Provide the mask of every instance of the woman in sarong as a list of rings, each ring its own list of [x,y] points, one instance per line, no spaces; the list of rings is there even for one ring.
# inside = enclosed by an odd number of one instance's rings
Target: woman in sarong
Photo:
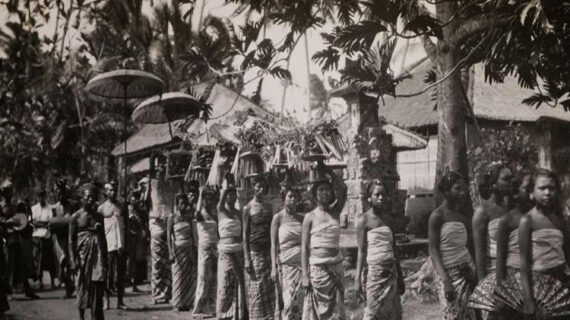
[[[246,300],[243,264],[242,225],[239,212],[235,207],[237,196],[236,190],[233,184],[233,180],[231,176],[226,178],[223,184],[220,198],[217,208],[219,217],[218,228],[219,234],[218,253],[217,295],[216,308],[216,317],[220,320],[248,320],[248,313]]]
[[[528,192],[528,187],[530,180],[532,174],[528,171],[524,170],[517,173],[513,179],[513,185],[516,189],[513,190],[514,198],[516,205],[514,209],[499,219],[497,231],[497,250],[496,273],[496,284],[506,281],[511,281],[520,279],[520,252],[518,231],[520,220],[532,207]],[[517,319],[522,318],[522,314],[511,308],[502,304],[500,301],[496,301],[497,307],[497,319]],[[490,296],[494,295],[494,286],[485,287],[485,290],[490,290],[486,293]]]
[[[296,209],[298,198],[298,193],[289,186],[285,186],[281,192],[284,208],[273,217],[271,228],[272,258],[272,265],[271,276],[277,287],[277,301],[282,301],[281,320],[300,320],[302,316],[303,302],[304,296],[301,283],[301,231],[303,216],[297,213]]]
[[[198,267],[197,286],[193,314],[213,314],[215,310],[216,284],[217,256],[217,252],[216,248],[218,240],[217,229],[217,216],[215,198],[215,192],[212,188],[206,187],[201,190],[198,205],[199,210],[196,213],[196,228],[198,236]]]
[[[84,320],[84,313],[86,308],[91,309],[91,319],[98,320],[104,320],[103,307],[103,298],[105,291],[105,277],[108,259],[107,254],[107,247],[103,224],[103,217],[97,213],[96,198],[96,190],[93,185],[83,186],[83,208],[74,214],[69,227],[70,247],[70,268],[77,271],[77,300],[80,319]]]
[[[500,218],[508,212],[508,196],[510,198],[512,171],[501,163],[492,163],[486,170],[483,176],[483,180],[479,187],[480,193],[485,200],[476,209],[473,216],[473,231],[476,267],[478,278],[481,282],[488,276],[495,279],[495,267],[497,255],[497,228]],[[498,315],[493,312],[482,311],[482,319],[496,319]]]
[[[128,272],[128,277],[132,283],[132,292],[140,292],[138,286],[142,280],[140,274],[141,267],[146,269],[145,261],[146,251],[146,240],[147,234],[146,227],[139,211],[136,206],[137,200],[135,195],[131,195],[129,198],[128,210],[129,214],[128,233],[128,258],[127,262]]]
[[[150,180],[144,198],[150,200],[149,227],[151,238],[150,246],[152,270],[151,279],[151,283],[153,302],[156,304],[169,302],[171,297],[171,287],[172,283],[171,270],[167,240],[167,218],[173,211],[174,193],[165,179],[165,171],[164,164],[160,163],[157,167],[156,178]],[[151,172],[154,172],[154,167],[153,160],[151,160]]]
[[[568,286],[570,271],[568,264],[570,253],[569,236],[567,223],[563,216],[559,201],[560,184],[555,174],[545,169],[538,169],[531,177],[529,186],[530,196],[534,203],[534,207],[520,219],[519,230],[519,240],[521,256],[521,280],[524,299],[523,313],[537,317],[537,305],[535,299],[533,287],[533,281],[539,281],[542,275],[547,275],[558,279],[564,286]],[[550,289],[545,287],[540,289],[546,291]]]
[[[316,170],[317,175],[328,174],[332,180],[332,183],[323,176],[316,178],[311,192],[319,206],[304,217],[302,228],[302,251],[301,255],[302,271],[302,285],[306,289],[302,319],[307,320],[318,319],[345,320],[344,301],[344,269],[342,265],[343,257],[340,251],[340,214],[346,200],[347,188],[342,179],[336,176],[334,172],[325,166],[322,162],[318,162]]]
[[[188,200],[186,195],[178,195],[176,213],[168,218],[167,231],[168,247],[172,264],[172,304],[177,312],[191,310],[194,301],[196,286],[196,255],[195,243],[193,237],[193,217],[188,205]]]
[[[400,295],[404,293],[405,287],[399,262],[392,230],[386,223],[388,210],[388,200],[385,185],[376,178],[368,188],[368,200],[372,208],[358,218],[357,225],[357,234],[358,250],[357,267],[355,279],[355,289],[358,294],[365,297],[366,303],[363,320],[376,320],[385,319],[402,320],[402,308]],[[365,295],[362,289],[363,270],[365,261],[367,265],[366,290]]]
[[[271,248],[270,236],[271,222],[273,217],[271,204],[265,201],[264,197],[267,190],[267,183],[262,177],[256,177],[253,183],[254,189],[254,198],[243,209],[243,227],[244,262],[247,279],[247,286],[249,317],[250,320],[269,320],[274,319],[275,310],[275,289],[274,284],[271,278],[271,256],[270,252]]]
[[[465,210],[467,192],[466,181],[461,175],[455,172],[446,172],[438,183],[438,189],[444,197],[443,203],[433,211],[429,219],[429,254],[439,278],[437,285],[439,299],[443,306],[443,320],[467,320],[476,319],[475,310],[468,308],[469,298],[477,282],[477,278],[470,250],[471,246],[470,220]]]

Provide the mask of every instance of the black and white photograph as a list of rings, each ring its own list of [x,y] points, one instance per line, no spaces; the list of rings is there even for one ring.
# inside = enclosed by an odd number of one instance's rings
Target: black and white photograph
[[[118,319],[181,320],[570,320],[570,0],[0,0],[0,320]]]

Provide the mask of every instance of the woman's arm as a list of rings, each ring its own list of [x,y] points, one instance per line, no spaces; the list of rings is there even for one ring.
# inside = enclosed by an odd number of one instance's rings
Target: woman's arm
[[[172,261],[175,259],[174,252],[174,245],[172,240],[173,232],[173,226],[174,222],[173,219],[174,219],[173,215],[170,215],[167,220],[167,243],[170,261]]]
[[[366,225],[366,213],[360,216],[357,221],[356,230],[356,235],[358,248],[357,263],[355,279],[355,289],[358,295],[364,296],[364,293],[362,289],[362,273],[364,264],[366,259],[367,251]]]
[[[430,215],[428,226],[429,254],[435,269],[437,273],[444,285],[444,289],[446,293],[446,298],[449,300],[454,300],[454,294],[453,286],[445,270],[441,256],[440,245],[441,227],[443,223],[443,217],[441,212],[437,209]]]
[[[270,233],[271,241],[271,261],[272,263],[271,276],[275,282],[278,278],[277,274],[279,261],[278,256],[280,252],[279,244],[278,231],[280,224],[280,220],[281,216],[278,212],[278,214],[274,215],[272,220]]]
[[[405,292],[405,283],[401,267],[400,260],[399,251],[397,248],[396,238],[393,238],[393,249],[397,272],[398,280],[398,293],[402,296]],[[394,234],[394,232],[391,233]]]
[[[497,250],[496,273],[496,278],[497,282],[501,281],[505,278],[507,269],[506,264],[508,256],[508,251],[510,228],[510,221],[512,218],[512,214],[508,214],[500,218],[498,225],[497,232]]]
[[[248,273],[252,271],[251,266],[251,261],[249,241],[250,235],[250,206],[249,204],[244,207],[242,215],[242,221],[243,229],[242,227],[243,235],[242,234],[243,239],[244,259],[245,259],[244,264],[245,268]]]
[[[69,253],[70,257],[69,260],[71,269],[73,270],[77,268],[77,261],[78,261],[76,257],[77,253],[77,217],[74,215],[69,225]]]
[[[223,214],[226,215],[226,210],[225,206],[228,194],[228,189],[222,186],[220,198],[216,207],[218,212]],[[220,220],[219,217],[218,220]]]
[[[472,225],[474,245],[476,267],[477,275],[480,280],[486,276],[487,272],[487,234],[488,218],[482,206],[479,206],[475,211],[472,221]]]
[[[302,278],[302,284],[305,288],[310,285],[309,272],[309,265],[310,243],[310,233],[312,226],[312,214],[310,213],[304,216],[302,227],[302,239],[301,256]]]
[[[532,224],[531,217],[527,214],[521,218],[519,225],[519,241],[521,261],[521,282],[524,300],[524,307],[523,312],[529,314],[534,314],[535,312],[534,298],[532,288],[532,276],[531,272],[532,266],[532,246],[531,242],[532,228]]]

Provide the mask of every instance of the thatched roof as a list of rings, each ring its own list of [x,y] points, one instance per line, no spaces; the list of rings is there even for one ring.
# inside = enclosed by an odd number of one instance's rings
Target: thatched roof
[[[421,149],[427,147],[427,140],[423,137],[415,133],[397,126],[393,124],[388,123],[383,126],[383,128],[387,133],[392,135],[392,143],[394,147],[398,150],[406,150]],[[351,120],[349,112],[344,115],[336,120],[339,130],[345,139],[350,142],[353,138],[348,136],[349,131],[349,123]]]
[[[263,119],[274,122],[277,116],[269,111],[255,104],[245,97],[237,94],[236,92],[220,84],[215,84],[209,97],[206,102],[212,105],[212,114],[208,125],[219,123],[224,123],[228,117],[232,115],[237,111],[244,111],[251,110],[253,114]],[[168,124],[162,124],[154,125],[148,124],[141,127],[139,131],[127,139],[127,153],[131,154],[170,144],[180,139],[175,135],[182,135],[177,128],[181,121],[176,121],[172,123],[172,129],[175,134],[172,139],[169,133]],[[186,131],[192,134],[196,137],[201,135],[205,130],[205,124],[200,120],[195,120]],[[124,155],[124,145],[122,142],[111,152],[115,156],[120,156]],[[202,94],[209,84],[203,83],[194,87],[198,94]]]
[[[131,154],[153,148],[167,145],[179,139],[178,137],[171,138],[169,131],[169,125],[167,124],[150,124],[144,125],[134,134],[127,139],[127,154]],[[111,153],[115,156],[120,156],[124,155],[124,143],[120,142]],[[175,121],[171,123],[173,133],[180,122],[181,121]]]
[[[519,87],[516,77],[506,77],[503,83],[489,84],[485,82],[483,66],[479,64],[474,66],[470,81],[468,93],[474,110],[475,116],[479,119],[507,121],[536,122],[538,118],[546,116],[563,121],[570,121],[570,113],[565,112],[561,107],[553,108],[543,105],[538,109],[522,104],[522,100],[532,95],[534,91]],[[391,123],[396,124],[404,128],[418,128],[427,126],[438,125],[438,114],[431,96],[431,90],[428,91],[418,96],[403,98],[384,97],[384,104],[379,102],[379,114]],[[403,95],[417,92],[427,86],[422,79],[432,67],[431,61],[427,60],[412,70],[412,79],[404,80],[396,89],[396,94]],[[347,92],[346,88],[335,89],[336,95],[341,95]]]

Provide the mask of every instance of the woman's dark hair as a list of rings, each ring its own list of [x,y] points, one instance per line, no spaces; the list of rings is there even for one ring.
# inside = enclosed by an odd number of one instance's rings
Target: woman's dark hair
[[[371,196],[373,191],[376,186],[380,186],[384,187],[384,190],[388,192],[386,184],[381,180],[379,179],[373,179],[373,180],[369,182],[367,187],[366,189],[367,193],[366,196],[367,198]]]
[[[443,194],[447,193],[453,186],[457,181],[462,181],[460,180],[466,181],[466,179],[459,173],[455,171],[450,171],[443,174],[438,182],[437,187],[438,191],[442,193]]]
[[[548,169],[542,168],[537,168],[533,173],[530,179],[529,184],[527,189],[529,194],[533,191],[535,187],[536,181],[539,177],[545,177],[550,178],[554,180],[556,189],[559,194],[561,190],[561,185],[558,176],[552,171]],[[557,198],[558,203],[556,205],[556,215],[563,216],[561,203],[559,203],[560,197],[558,193]]]
[[[545,177],[553,179],[558,192],[562,191],[561,190],[561,185],[558,176],[552,171],[548,169],[542,168],[537,168],[533,173],[529,182],[528,188],[528,192],[531,193],[534,189],[536,181],[539,177]]]
[[[269,186],[266,180],[266,179],[261,176],[257,176],[259,177],[254,177],[252,180],[252,187],[255,187],[256,184],[260,183],[264,185],[265,190],[264,194],[266,194],[270,191],[268,190]]]
[[[294,188],[291,186],[282,185],[280,190],[280,194],[282,202],[284,202],[287,195],[290,192],[294,193],[298,198],[299,196],[299,191]]]
[[[504,163],[499,162],[497,163],[491,163],[486,169],[484,173],[482,178],[482,182],[478,186],[479,192],[482,198],[486,200],[492,195],[493,190],[493,186],[499,178],[500,174],[503,169],[509,169]]]
[[[518,190],[521,185],[523,182],[526,176],[532,176],[533,172],[530,170],[526,169],[522,169],[515,173],[512,180],[511,181],[511,191],[513,195],[515,195],[519,192]]]
[[[314,200],[315,199],[316,201],[317,197],[316,195],[318,187],[323,184],[327,184],[331,188],[332,194],[332,198],[331,202],[332,204],[335,200],[336,202],[336,198],[334,190],[333,185],[330,181],[326,180],[321,181],[317,182],[312,186],[311,190],[311,194]]]

